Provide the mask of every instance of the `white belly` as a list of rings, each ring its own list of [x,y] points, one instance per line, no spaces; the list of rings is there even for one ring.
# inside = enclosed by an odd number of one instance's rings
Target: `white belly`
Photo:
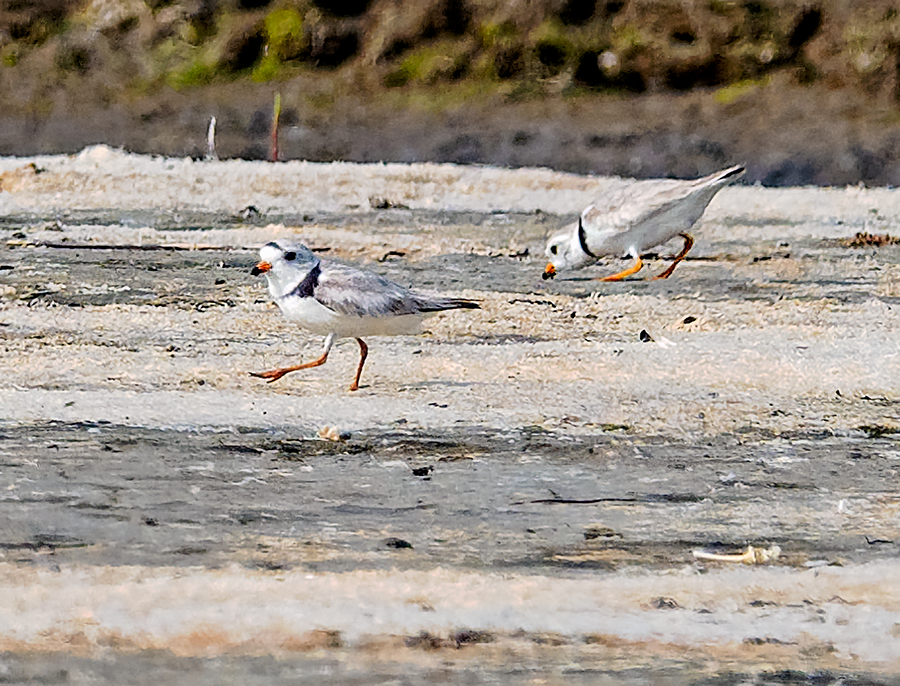
[[[422,317],[418,315],[411,315],[372,317],[343,316],[324,306],[313,298],[293,298],[278,300],[279,306],[286,318],[295,321],[304,328],[314,333],[322,335],[334,334],[336,338],[401,335],[420,333]]]
[[[604,240],[595,254],[600,255],[627,255],[633,250],[638,254],[645,252],[668,241],[686,229],[678,225],[672,225],[653,219],[638,226],[631,226],[617,233],[610,236]]]

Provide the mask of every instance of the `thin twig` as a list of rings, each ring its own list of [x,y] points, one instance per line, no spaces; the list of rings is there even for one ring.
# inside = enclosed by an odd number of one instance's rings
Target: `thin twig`
[[[212,116],[209,124],[207,138],[207,153],[206,158],[209,160],[216,160],[218,159],[215,146],[216,120],[216,116]]]
[[[763,564],[778,558],[781,552],[780,547],[776,545],[768,549],[755,548],[750,545],[744,553],[736,554],[718,554],[697,550],[693,550],[694,557],[702,560],[739,563],[750,565],[755,564]]]
[[[271,162],[277,162],[279,157],[278,144],[278,134],[279,122],[281,111],[281,95],[280,92],[275,94],[271,136],[272,141],[271,142]]]
[[[24,247],[43,247],[57,249],[100,250],[125,250],[148,251],[182,251],[227,250],[233,249],[228,246],[219,246],[208,244],[189,244],[185,243],[164,245],[156,244],[145,245],[113,244],[81,244],[69,243],[37,242],[18,240],[7,241],[7,246],[15,248]]]

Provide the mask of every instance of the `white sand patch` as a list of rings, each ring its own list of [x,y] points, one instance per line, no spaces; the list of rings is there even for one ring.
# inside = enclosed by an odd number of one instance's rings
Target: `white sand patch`
[[[724,568],[701,574],[691,567],[664,573],[620,573],[568,579],[516,574],[477,573],[455,570],[327,573],[250,571],[235,566],[217,571],[193,568],[71,567],[54,572],[0,564],[0,580],[8,592],[0,595],[0,649],[68,650],[73,636],[79,636],[80,649],[99,654],[112,637],[132,649],[170,650],[179,655],[214,655],[226,652],[277,653],[315,631],[333,631],[352,645],[382,635],[415,635],[422,631],[444,636],[461,628],[511,634],[517,631],[548,632],[575,639],[592,635],[616,636],[622,642],[672,644],[686,648],[736,645],[748,640],[769,639],[787,644],[814,641],[831,645],[837,658],[900,666],[900,646],[895,633],[900,620],[900,568],[896,562],[877,562],[852,569]],[[679,608],[660,611],[653,603],[659,597],[674,599]]]
[[[415,209],[578,213],[607,189],[629,183],[628,179],[582,176],[543,169],[506,169],[445,164],[375,164],[288,162],[276,164],[253,161],[199,161],[131,154],[99,144],[74,155],[45,156],[32,158],[0,158],[0,211],[7,214],[108,208],[194,210],[235,213],[252,204],[263,211],[298,212],[370,211],[370,198],[380,198]],[[856,230],[895,230],[900,212],[900,194],[891,189],[868,189],[864,187],[772,189],[736,185],[723,190],[708,207],[703,224],[729,222],[710,236],[737,233],[745,239],[785,239],[808,236],[835,237],[846,235],[850,226]],[[779,226],[774,235],[770,225]]]

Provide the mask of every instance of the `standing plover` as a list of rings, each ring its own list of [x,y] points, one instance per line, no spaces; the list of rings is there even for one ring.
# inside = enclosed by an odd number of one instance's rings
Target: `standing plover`
[[[480,309],[479,304],[465,299],[435,297],[414,292],[373,273],[318,258],[306,246],[279,241],[266,244],[260,251],[260,261],[252,270],[252,275],[265,274],[270,294],[285,316],[311,332],[326,336],[323,352],[318,359],[306,363],[258,373],[251,375],[273,382],[290,372],[319,366],[325,363],[334,341],[339,338],[354,337],[360,346],[360,361],[350,391],[357,391],[369,348],[361,337],[414,334],[419,332],[422,320],[429,315],[452,309]]]

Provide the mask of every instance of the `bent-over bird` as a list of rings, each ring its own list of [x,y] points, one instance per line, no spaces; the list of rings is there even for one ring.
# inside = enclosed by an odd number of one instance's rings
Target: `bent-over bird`
[[[701,216],[711,200],[721,188],[740,177],[744,171],[744,166],[735,166],[699,179],[691,180],[659,179],[640,181],[615,190],[600,198],[582,212],[577,224],[555,235],[549,240],[545,251],[550,260],[542,276],[545,280],[566,269],[578,269],[597,261],[601,256],[618,254],[631,256],[636,262],[628,269],[600,279],[606,281],[620,280],[639,271],[643,265],[640,253],[680,235],[684,241],[684,247],[667,269],[654,279],[668,278],[693,245],[693,238],[687,232]]]

